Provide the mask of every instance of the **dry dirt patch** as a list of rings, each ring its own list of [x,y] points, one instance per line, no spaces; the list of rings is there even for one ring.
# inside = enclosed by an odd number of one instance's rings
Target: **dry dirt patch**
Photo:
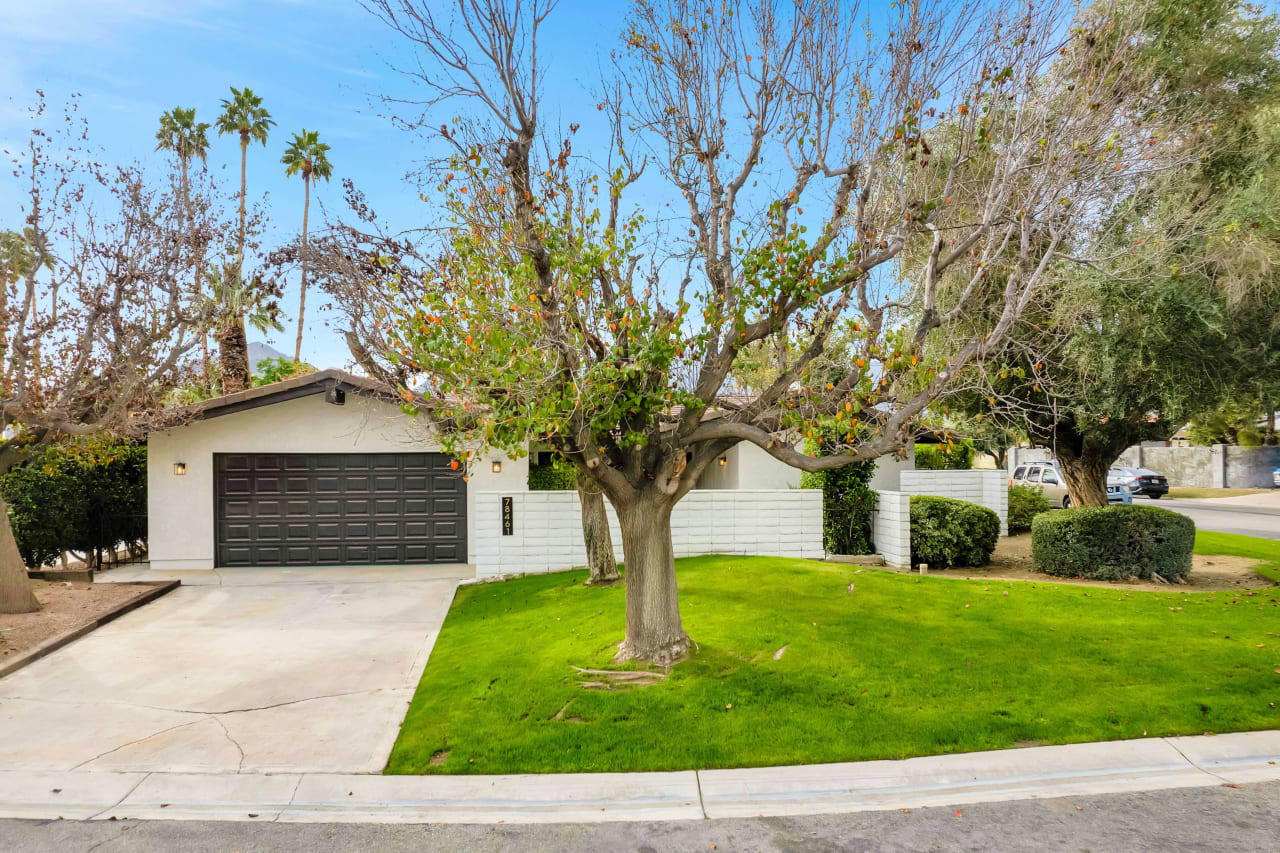
[[[39,612],[24,614],[0,614],[0,661],[9,659],[53,637],[93,621],[114,608],[154,590],[155,584],[141,584],[95,583],[79,581],[36,581],[30,581],[37,598],[43,606]]]
[[[1065,578],[1048,575],[1035,571],[1032,561],[1031,533],[1024,533],[999,539],[990,563],[983,568],[963,568],[944,570],[936,573],[959,578],[1033,581],[1142,590],[1170,590],[1170,585],[1146,581],[1127,583]],[[1259,561],[1239,556],[1193,554],[1193,570],[1186,584],[1177,587],[1187,591],[1212,591],[1271,587],[1274,583],[1251,570]]]

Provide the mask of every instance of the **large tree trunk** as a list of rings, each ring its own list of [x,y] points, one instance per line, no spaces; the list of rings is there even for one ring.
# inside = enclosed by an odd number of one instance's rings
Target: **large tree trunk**
[[[620,579],[616,558],[613,546],[603,491],[590,478],[579,472],[576,478],[576,486],[581,506],[583,535],[587,554],[589,572],[588,585],[605,585],[614,583]]]
[[[1072,506],[1107,506],[1106,481],[1110,463],[1102,454],[1086,445],[1080,454],[1069,454],[1059,453],[1057,457],[1059,470],[1063,476]]]
[[[224,320],[216,335],[218,344],[222,379],[222,390],[225,395],[246,390],[250,383],[248,361],[247,341],[242,321],[235,317],[231,317]]]
[[[303,338],[307,283],[307,246],[308,224],[310,189],[310,177],[304,175],[305,196],[303,225],[302,230],[301,280],[298,322],[294,359],[295,363],[301,362],[301,349]]]
[[[633,660],[667,666],[686,656],[692,642],[681,625],[670,523],[672,504],[670,497],[656,493],[641,493],[624,502],[614,501],[621,528],[626,579],[626,633],[615,658],[618,663]]]
[[[0,613],[26,613],[38,611],[41,607],[31,588],[25,563],[19,552],[13,535],[6,503],[0,498]]]

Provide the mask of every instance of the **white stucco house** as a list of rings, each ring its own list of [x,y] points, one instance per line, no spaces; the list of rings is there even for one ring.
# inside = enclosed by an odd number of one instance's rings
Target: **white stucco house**
[[[500,526],[500,509],[528,490],[528,457],[513,459],[503,454],[470,461],[469,471],[443,452],[424,425],[402,411],[399,400],[368,379],[331,369],[202,402],[187,423],[148,435],[149,562],[154,570],[180,570],[231,567],[450,563],[474,564],[521,543],[520,560],[527,562],[534,551],[580,547],[578,515],[575,494],[565,494],[552,518],[542,504],[520,498],[516,525]],[[767,553],[821,555],[821,497],[816,493],[799,493],[800,473],[751,444],[742,442],[706,471],[688,499],[685,553]],[[877,490],[897,489],[901,470],[912,467],[910,452],[903,461],[889,457],[880,462],[871,485]],[[775,512],[780,503],[794,504],[791,516]],[[716,524],[707,522],[706,510],[716,513]]]
[[[209,569],[214,567],[394,563],[468,563],[474,561],[474,495],[479,489],[527,490],[527,459],[474,459],[466,483],[419,423],[402,412],[396,399],[368,380],[337,370],[325,371],[213,399],[199,405],[191,422],[148,435],[149,558],[153,569]]]

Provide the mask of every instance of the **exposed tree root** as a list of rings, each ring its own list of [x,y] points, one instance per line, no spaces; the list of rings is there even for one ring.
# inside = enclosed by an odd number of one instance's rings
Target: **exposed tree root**
[[[641,687],[659,683],[667,679],[667,673],[647,670],[610,670],[588,669],[575,666],[573,667],[584,679],[580,685],[585,689],[613,689],[619,687]],[[571,703],[567,703],[557,716],[558,719]]]

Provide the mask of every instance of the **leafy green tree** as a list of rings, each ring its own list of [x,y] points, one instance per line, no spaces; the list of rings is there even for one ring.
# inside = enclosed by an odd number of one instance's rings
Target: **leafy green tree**
[[[1142,62],[1152,68],[1158,82],[1145,106],[1178,120],[1187,136],[1201,135],[1197,154],[1149,185],[1112,214],[1110,249],[1101,263],[1061,270],[1045,293],[1049,298],[1027,310],[997,361],[968,390],[948,403],[983,424],[1013,429],[1054,451],[1074,505],[1105,506],[1107,469],[1125,448],[1145,440],[1165,440],[1194,414],[1276,374],[1280,281],[1271,271],[1274,258],[1280,258],[1280,228],[1272,202],[1280,173],[1276,147],[1265,143],[1280,92],[1279,28],[1275,18],[1234,0],[1206,0],[1189,4],[1159,0],[1143,4]]]
[[[257,387],[311,374],[317,372],[317,368],[309,363],[281,358],[268,358],[261,360],[258,364],[258,371],[253,380],[253,386]]]
[[[312,178],[328,181],[332,174],[332,166],[327,156],[330,146],[319,141],[318,132],[304,130],[299,134],[295,134],[281,161],[286,166],[285,173],[287,178],[301,173],[304,183],[304,211],[301,238],[301,279],[294,361],[300,363],[306,299],[308,264],[308,220]]]
[[[421,194],[433,204],[440,243],[416,248],[380,232],[365,209],[328,281],[359,342],[352,354],[375,375],[395,378],[409,407],[435,428],[444,447],[466,460],[488,448],[523,454],[531,442],[549,444],[603,491],[619,517],[626,574],[626,628],[616,658],[668,665],[693,647],[680,618],[670,521],[673,508],[725,451],[745,440],[802,471],[832,470],[901,450],[924,409],[946,392],[967,366],[985,362],[1050,276],[1067,241],[1084,254],[1099,240],[1096,218],[1166,165],[1179,144],[1158,142],[1131,159],[1115,143],[1124,104],[1150,90],[1128,42],[1098,34],[1131,31],[1130,20],[1103,12],[1074,22],[1040,6],[1007,16],[995,6],[955,9],[939,0],[897,4],[865,53],[848,50],[865,32],[846,4],[831,0],[689,4],[675,1],[632,5],[614,71],[596,105],[611,134],[609,145],[583,153],[571,122],[565,134],[548,129],[538,33],[551,8],[539,2],[461,4],[447,21],[425,0],[368,0],[366,5],[411,42],[425,62],[409,70],[432,106],[455,96],[475,109],[423,120],[450,157],[433,165]],[[1002,256],[1017,241],[993,322],[931,358],[922,341],[957,325],[975,305],[963,289],[943,308],[941,282],[951,270],[978,270]],[[804,333],[806,347],[773,346],[778,356],[748,402],[722,394],[741,353],[762,342],[786,340],[792,329]],[[814,364],[837,329],[852,337],[852,362],[840,380]],[[837,439],[828,455],[808,455],[797,445],[828,433]]]
[[[239,204],[238,209],[239,219],[236,260],[236,277],[242,280],[247,228],[247,151],[251,142],[256,141],[265,147],[270,129],[275,123],[262,105],[263,99],[248,88],[238,89],[231,87],[231,98],[221,100],[223,111],[216,121],[219,135],[234,135],[238,137],[241,155]],[[247,340],[243,314],[228,318],[224,323],[235,323],[239,330],[223,330],[219,337],[222,381],[224,393],[233,393],[249,387],[252,378],[248,367]],[[229,306],[223,306],[226,310],[235,313]]]
[[[1264,418],[1261,402],[1255,399],[1228,398],[1212,410],[1199,413],[1190,420],[1188,437],[1192,444],[1204,446],[1223,444],[1243,446],[1258,446],[1264,444],[1265,434],[1262,425]]]

